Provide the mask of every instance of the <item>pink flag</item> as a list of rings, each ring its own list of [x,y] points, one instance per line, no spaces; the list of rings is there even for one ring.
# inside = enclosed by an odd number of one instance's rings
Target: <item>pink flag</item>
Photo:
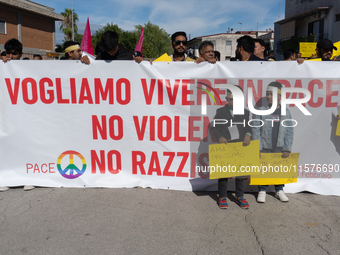
[[[135,48],[135,51],[138,51],[142,53],[142,47],[143,49],[142,45],[143,41],[144,28],[142,28],[142,31],[138,42]]]
[[[83,36],[81,44],[81,49],[82,51],[90,54],[93,55],[93,47],[92,43],[90,27],[89,22],[89,18],[87,18],[87,22]]]

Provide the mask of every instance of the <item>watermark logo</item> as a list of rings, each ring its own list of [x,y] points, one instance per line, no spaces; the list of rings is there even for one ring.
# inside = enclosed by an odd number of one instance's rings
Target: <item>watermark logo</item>
[[[281,99],[282,115],[286,115],[287,111],[287,105],[293,104],[305,115],[312,115],[306,108],[303,104],[308,102],[311,98],[311,94],[308,89],[298,88],[291,88],[283,87],[281,91]],[[231,84],[216,84],[216,88],[229,89],[233,95],[233,115],[244,115],[244,104],[245,100],[243,92],[235,86]],[[271,108],[264,110],[260,110],[255,108],[253,104],[253,93],[252,88],[248,88],[248,102],[247,100],[249,110],[252,114],[259,115],[267,115],[271,114],[276,110],[276,106],[278,102],[277,88],[273,87],[273,102]],[[202,96],[201,111],[202,115],[207,115],[207,101],[206,97],[203,93]],[[291,99],[287,98],[287,93],[302,93],[306,96],[303,98],[295,99]],[[217,92],[210,86],[203,83],[197,82],[208,87],[216,94],[221,102],[221,100]],[[198,87],[196,87],[202,90],[209,94],[213,99],[216,105],[215,100],[211,93],[205,89]]]
[[[86,170],[86,166],[87,166],[85,158],[79,153],[75,151],[70,150],[64,152],[58,157],[57,164],[57,168],[59,172],[64,178],[71,179],[75,179],[82,175]],[[62,168],[62,160],[64,165],[66,160],[66,158],[63,162],[64,156],[68,156],[67,166],[64,168]],[[74,162],[74,157],[77,157],[81,161],[77,160],[82,163],[81,167],[80,164]]]
[[[202,115],[207,115],[207,100],[206,96],[202,96],[204,95],[202,94],[201,112]],[[222,104],[222,102],[220,97],[216,90],[210,86],[206,84],[201,82],[197,82],[197,83],[205,86],[213,91],[219,100],[220,104],[221,106]],[[196,87],[199,89],[200,89],[208,94],[213,100],[215,105],[217,105],[216,101],[214,97],[211,92],[208,91],[208,90],[201,87]]]

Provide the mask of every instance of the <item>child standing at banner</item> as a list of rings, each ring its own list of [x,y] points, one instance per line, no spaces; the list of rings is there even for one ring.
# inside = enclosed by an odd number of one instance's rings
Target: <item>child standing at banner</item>
[[[246,146],[250,144],[251,136],[251,128],[248,124],[249,118],[249,111],[245,108],[245,115],[233,115],[233,96],[230,90],[228,88],[226,99],[227,103],[224,107],[217,109],[214,119],[222,119],[227,121],[227,123],[231,123],[231,121],[239,125],[235,124],[231,127],[230,124],[220,124],[216,126],[211,128],[213,134],[218,143],[228,143],[243,142],[243,145]],[[249,204],[244,198],[244,177],[236,177],[235,182],[235,190],[236,201],[239,206],[244,209],[249,209]],[[223,209],[228,209],[227,196],[227,188],[228,178],[218,179],[219,208]],[[236,85],[234,86],[242,90],[242,88]],[[246,123],[245,127],[242,123]]]
[[[287,158],[290,154],[293,141],[293,130],[292,123],[290,123],[291,115],[288,109],[286,115],[281,115],[281,107],[280,103],[281,97],[281,91],[282,85],[278,82],[273,82],[268,85],[266,92],[266,99],[268,103],[268,106],[262,106],[259,110],[267,110],[276,106],[275,111],[271,114],[258,116],[256,115],[252,118],[262,120],[262,124],[260,121],[254,122],[254,126],[252,130],[253,134],[253,140],[260,140],[260,149],[261,153],[282,153],[282,158]],[[280,201],[285,202],[289,201],[283,190],[284,184],[280,185],[275,185],[276,194],[275,195]],[[259,186],[259,193],[256,201],[260,203],[265,203],[266,196],[266,192],[268,185]],[[277,102],[273,100],[273,94],[275,90],[275,87],[277,91]],[[281,124],[283,120],[287,120],[284,125]]]

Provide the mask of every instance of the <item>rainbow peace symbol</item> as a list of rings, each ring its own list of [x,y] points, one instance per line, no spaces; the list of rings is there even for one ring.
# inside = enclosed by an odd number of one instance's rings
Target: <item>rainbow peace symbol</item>
[[[86,161],[84,157],[79,153],[75,151],[70,150],[62,153],[58,158],[57,163],[57,167],[59,172],[64,178],[71,179],[75,179],[82,175],[85,172],[86,168]],[[69,163],[65,169],[62,169],[61,164],[62,159],[69,154]],[[82,163],[82,166],[81,171],[74,163],[74,156],[76,156],[81,159]]]

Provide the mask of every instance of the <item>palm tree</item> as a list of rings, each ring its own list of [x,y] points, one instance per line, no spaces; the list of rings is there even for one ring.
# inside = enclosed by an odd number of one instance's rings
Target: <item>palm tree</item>
[[[66,42],[67,41],[72,40],[72,10],[68,8],[65,8],[65,11],[60,14],[64,16],[64,20],[62,21],[60,21],[60,29],[65,35]],[[79,22],[78,16],[73,9],[73,13],[74,33],[76,34],[78,29],[76,23],[78,20]]]

